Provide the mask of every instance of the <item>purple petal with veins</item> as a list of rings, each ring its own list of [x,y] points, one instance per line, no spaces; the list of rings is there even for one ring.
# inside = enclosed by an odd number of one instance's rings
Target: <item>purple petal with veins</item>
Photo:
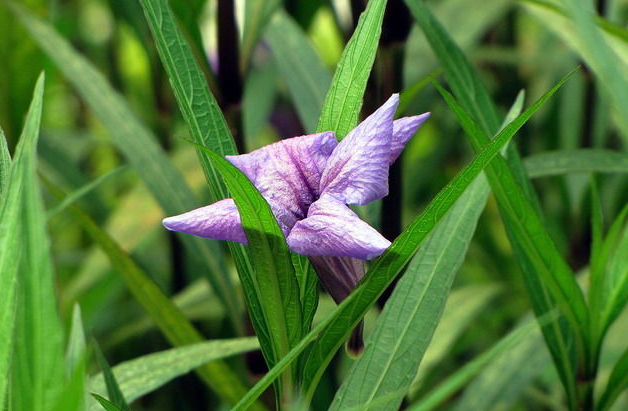
[[[383,197],[388,194],[388,174],[394,116],[399,100],[398,95],[394,94],[388,101],[348,134],[338,145],[330,157],[321,179],[321,192],[329,194],[348,204],[365,204]]]
[[[390,246],[390,242],[360,218],[344,204],[329,195],[325,195],[310,206],[307,218],[296,223],[287,238],[290,249],[297,253],[312,256],[351,257],[364,260],[371,259],[379,255]]]
[[[393,164],[400,155],[408,141],[414,136],[419,128],[430,115],[430,112],[416,116],[406,117],[393,121],[393,129],[390,153],[389,156],[389,164]]]
[[[169,230],[183,232],[203,237],[219,240],[236,241],[247,245],[247,240],[240,218],[236,205],[232,199],[225,199],[210,205],[196,209],[180,215],[166,218],[163,221],[163,225]]]

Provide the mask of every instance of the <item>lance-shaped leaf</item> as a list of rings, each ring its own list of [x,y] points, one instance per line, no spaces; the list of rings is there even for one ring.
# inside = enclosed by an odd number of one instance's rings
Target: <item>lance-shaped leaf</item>
[[[317,128],[318,132],[334,131],[339,139],[343,138],[357,123],[363,100],[363,96],[370,73],[376,54],[387,0],[370,0],[365,11],[361,15],[355,31],[344,50],[335,72],[330,89],[327,93]]]
[[[628,173],[628,155],[617,151],[598,149],[581,149],[577,150],[561,150],[544,152],[528,156],[524,159],[524,163],[527,173],[530,178],[535,178],[576,173]]]
[[[305,366],[304,385],[308,391],[307,396],[311,397],[317,382],[325,367],[351,331],[370,307],[384,291],[414,255],[424,240],[483,169],[498,153],[531,116],[559,87],[560,83],[500,132],[492,142],[433,199],[423,213],[400,235],[386,252],[376,261],[362,281],[351,295],[340,304],[330,315],[320,323],[306,336],[242,398],[232,411],[247,409],[255,400],[312,342],[317,341],[312,347],[311,353]]]

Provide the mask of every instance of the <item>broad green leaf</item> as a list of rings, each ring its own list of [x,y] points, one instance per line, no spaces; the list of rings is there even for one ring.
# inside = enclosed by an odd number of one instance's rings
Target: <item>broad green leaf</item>
[[[271,18],[274,12],[281,4],[281,0],[247,0],[244,4],[244,25],[240,53],[241,71],[245,73],[248,71],[253,52],[263,32],[265,27]]]
[[[435,225],[445,214],[448,207],[441,206],[435,211],[430,206],[439,199],[441,193],[430,204],[419,219],[412,224],[375,263],[369,271],[375,271],[372,277],[366,277],[361,284],[368,284],[370,278],[376,284],[390,276],[391,281],[402,269],[418,248],[418,244],[428,234],[419,224],[425,224],[420,221],[422,217],[434,212],[432,224]],[[308,388],[313,389],[333,355],[338,344],[343,342],[337,339],[347,335],[323,332],[310,353],[304,372],[304,380]],[[523,113],[502,129],[495,138],[476,158],[474,162],[491,151],[500,141],[505,141],[504,146],[525,123],[560,87],[568,79],[565,78],[545,94]],[[356,316],[351,315],[338,320],[338,326],[346,321],[344,332],[348,333],[359,321],[352,322]],[[463,179],[466,169],[447,185],[451,187],[458,178]],[[368,305],[362,305],[359,312],[363,314],[367,311]],[[465,188],[472,182],[468,181],[463,187]],[[407,240],[407,244],[402,243]]]
[[[256,288],[272,345],[270,352],[264,351],[265,354],[272,352],[272,357],[266,359],[271,367],[281,358],[286,355],[302,336],[302,317],[299,288],[290,253],[284,236],[268,204],[255,187],[243,173],[224,158],[208,149],[204,149],[209,155],[214,165],[222,175],[232,195],[239,212],[249,245],[248,249],[254,267]],[[290,395],[292,375],[288,371],[281,383],[285,394]]]
[[[125,411],[118,407],[110,401],[103,397],[97,394],[91,394],[106,411]]]
[[[232,410],[246,410],[253,402],[312,342],[316,341],[308,358],[304,375],[305,386],[309,391],[306,398],[310,398],[324,368],[369,308],[400,272],[414,255],[423,241],[446,214],[483,169],[510,140],[539,106],[557,90],[557,86],[543,96],[540,100],[518,117],[500,132],[483,151],[446,186],[439,193],[430,203],[421,215],[396,239],[388,250],[376,260],[356,289],[325,319],[316,326],[253,387]]]
[[[273,53],[279,70],[286,81],[296,109],[307,133],[312,133],[316,131],[318,119],[325,99],[325,93],[331,83],[331,76],[318,54],[303,31],[290,17],[285,11],[278,10],[265,31],[265,37]]]
[[[79,200],[97,188],[112,177],[116,176],[126,169],[126,166],[122,166],[110,171],[82,186],[66,197],[47,212],[47,218],[49,219],[65,209],[70,205]]]
[[[602,394],[596,407],[596,411],[605,411],[611,408],[611,407],[621,393],[628,388],[628,348],[615,365],[608,383]]]
[[[378,319],[376,327],[366,343],[365,350],[353,367],[334,398],[330,411],[335,411],[367,405],[386,396],[389,400],[377,406],[370,405],[369,410],[397,410],[411,383],[438,324],[454,278],[465,256],[479,217],[484,208],[489,191],[488,184],[482,176],[468,188],[426,240],[410,263]],[[396,391],[396,396],[389,398]]]
[[[8,181],[9,171],[11,163],[11,157],[9,152],[7,143],[6,138],[3,131],[0,126],[0,199],[1,201],[6,186],[8,185]]]
[[[365,10],[360,17],[356,29],[344,50],[333,77],[331,86],[327,93],[319,120],[317,130],[321,132],[326,131],[334,131],[339,139],[343,138],[357,123],[363,100],[363,96],[370,73],[376,54],[381,33],[381,28],[387,0],[370,0]]]
[[[628,173],[628,155],[617,151],[598,149],[581,149],[577,150],[564,150],[544,152],[528,156],[524,159],[524,163],[527,173],[530,178],[534,178],[575,173]]]
[[[165,0],[141,0],[140,2],[144,10],[161,59],[165,67],[179,105],[194,140],[199,145],[216,151],[222,155],[230,155],[237,154],[235,143],[216,100],[210,91],[190,48],[176,24],[174,17]],[[228,246],[234,258],[238,272],[245,291],[245,295],[254,324],[261,330],[260,337],[263,341],[268,326],[264,323],[262,314],[258,309],[259,304],[258,297],[254,290],[253,272],[247,250],[242,245],[230,242]],[[228,193],[206,153],[199,148],[197,153],[209,185],[212,200],[216,201],[228,197]],[[239,321],[235,329],[242,329]]]
[[[588,311],[581,291],[569,267],[562,258],[547,231],[538,211],[537,201],[514,148],[508,148],[509,163],[499,155],[487,169],[486,173],[492,190],[497,199],[504,223],[524,278],[534,311],[539,319],[560,303],[571,323],[567,324],[561,318],[550,322],[542,329],[571,404],[575,404],[575,370],[573,345],[582,350],[588,338]],[[450,85],[463,106],[454,110],[465,130],[476,153],[487,144],[490,136],[499,125],[495,107],[478,77],[463,54],[432,15],[422,0],[405,0],[443,66]],[[457,101],[448,101],[452,105],[458,105]],[[574,334],[580,337],[574,344]]]
[[[69,206],[76,222],[85,230],[107,255],[115,269],[122,277],[129,290],[155,323],[170,343],[176,346],[181,346],[202,342],[203,338],[181,311],[167,298],[155,283],[151,279],[119,245],[88,216],[75,206]],[[215,361],[200,367],[196,370],[201,379],[223,399],[228,403],[235,403],[243,396],[246,390],[243,384],[223,361]],[[52,191],[57,195],[61,196],[58,189],[49,184]],[[263,406],[255,404],[254,409],[260,411],[265,410]]]
[[[109,401],[122,411],[129,411],[129,407],[117,381],[104,355],[98,345],[95,342],[94,346],[98,363],[101,370]]]
[[[157,389],[173,379],[185,374],[198,367],[210,362],[258,349],[259,345],[256,338],[252,337],[243,338],[207,341],[184,346],[142,356],[114,366],[112,370],[125,398],[131,402]],[[107,391],[103,374],[99,373],[90,378],[90,391],[99,394],[103,394]],[[98,410],[98,404],[92,403],[90,409],[94,411]]]
[[[18,266],[18,290],[16,294],[17,303],[11,384],[11,403],[14,409],[36,411],[49,410],[56,401],[64,385],[65,371],[62,348],[63,335],[56,308],[53,266],[50,253],[44,209],[36,173],[36,147],[39,134],[44,86],[44,75],[41,74],[36,84],[32,102],[28,112],[11,174],[22,173],[22,214],[18,223],[22,232],[20,246],[22,250]]]
[[[78,366],[84,364],[86,353],[86,344],[80,307],[78,304],[75,304],[73,309],[71,326],[66,351],[66,360],[67,368],[70,373],[74,373]]]
[[[493,284],[477,284],[460,287],[451,291],[440,320],[433,335],[432,340],[423,358],[417,373],[408,390],[407,397],[411,399],[415,398],[426,376],[443,360],[447,359],[457,340],[464,332],[477,318],[501,289]]]
[[[38,19],[13,3],[9,3],[12,10],[39,45],[57,65],[59,69],[75,87],[80,94],[108,130],[114,143],[122,152],[166,213],[173,215],[198,207],[198,202],[178,171],[173,166],[166,154],[159,146],[155,137],[135,116],[129,106],[92,64],[79,54],[48,24]],[[219,297],[236,329],[241,322],[239,316],[241,312],[240,300],[225,270],[220,249],[216,243],[192,236],[181,234],[180,238],[188,250],[189,257],[196,266],[206,267],[209,280]]]
[[[467,384],[473,377],[477,375],[499,357],[511,351],[519,352],[518,345],[525,341],[535,329],[538,329],[536,324],[529,322],[512,331],[489,349],[462,367],[421,398],[413,405],[407,408],[408,411],[430,411],[437,407]]]

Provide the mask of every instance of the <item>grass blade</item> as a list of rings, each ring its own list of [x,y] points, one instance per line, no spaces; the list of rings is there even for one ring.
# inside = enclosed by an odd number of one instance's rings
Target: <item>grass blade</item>
[[[94,343],[97,360],[102,373],[109,401],[122,411],[129,411],[129,407],[117,381],[107,361],[97,343]]]
[[[531,114],[530,108],[507,127],[464,169],[433,199],[423,213],[395,240],[391,246],[374,264],[355,290],[324,320],[316,326],[251,389],[232,410],[245,410],[280,374],[287,367],[316,339],[312,352],[315,356],[310,355],[308,362],[312,361],[311,368],[306,371],[305,387],[309,387],[311,395],[322,370],[327,363],[368,309],[405,266],[414,255],[424,240],[482,170],[508,142]]]
[[[2,199],[3,193],[5,190],[5,188],[8,184],[9,171],[11,163],[11,157],[9,152],[7,143],[6,138],[3,131],[0,126],[0,199]]]
[[[281,3],[279,0],[246,0],[244,8],[244,26],[241,46],[240,50],[241,66],[241,71],[246,72],[249,67],[251,58],[254,50],[263,31],[274,12],[278,8]]]
[[[91,63],[81,56],[48,24],[38,19],[13,3],[9,3],[11,9],[38,44],[58,66],[109,131],[114,144],[119,148],[166,213],[173,215],[188,211],[198,206],[197,201],[180,174],[174,167],[166,155],[156,142],[155,136],[138,120],[122,97],[110,86],[105,78],[95,69]],[[208,278],[225,308],[235,328],[239,327],[240,321],[238,314],[242,312],[238,296],[224,268],[221,251],[216,243],[187,235],[181,235],[180,238],[188,250],[190,258],[198,267],[208,267]]]
[[[357,123],[363,100],[363,96],[370,73],[376,54],[387,0],[370,0],[365,10],[361,15],[354,33],[344,49],[325,100],[318,124],[317,131],[334,131],[339,139],[343,138]]]
[[[74,203],[90,193],[112,177],[116,176],[128,168],[125,166],[121,166],[102,175],[79,188],[66,197],[47,212],[47,218],[49,219],[53,217],[64,210],[70,205]]]
[[[610,408],[621,393],[628,388],[628,348],[623,354],[614,367],[607,385],[600,398],[599,402],[596,407],[596,411],[606,411]]]
[[[536,324],[532,323],[527,323],[513,331],[503,338],[487,351],[483,353],[461,368],[431,391],[420,399],[415,405],[408,407],[408,411],[429,411],[434,409],[447,399],[458,391],[488,365],[501,355],[513,349],[519,343],[536,328]]]
[[[114,404],[110,401],[103,397],[97,394],[92,393],[92,395],[98,402],[106,411],[126,411],[121,409]]]
[[[206,341],[145,355],[117,365],[111,369],[125,398],[131,402],[157,389],[168,382],[197,368],[207,363],[258,349],[259,345],[256,338],[252,337],[233,339]],[[97,394],[103,394],[107,391],[104,374],[100,373],[90,378],[90,390]],[[91,411],[98,409],[98,404],[92,403]]]
[[[316,51],[303,31],[290,17],[284,10],[276,12],[265,32],[265,37],[273,53],[281,74],[285,79],[297,111],[307,133],[314,133],[317,127],[318,119],[325,100],[325,92],[331,83],[331,75],[324,65]]]
[[[36,174],[36,147],[39,134],[45,76],[41,74],[36,84],[32,102],[28,112],[14,163],[16,167],[15,172],[22,174],[22,215],[19,222],[22,233],[22,252],[18,270],[17,314],[16,318],[11,383],[11,402],[15,409],[38,411],[46,410],[57,401],[65,379],[65,370],[62,352],[63,335],[60,322],[57,314],[53,280],[53,269],[46,230],[45,214]]]
[[[71,325],[66,353],[66,359],[67,369],[74,373],[79,365],[83,365],[86,355],[86,343],[80,307],[77,303],[73,308]]]
[[[524,163],[527,173],[530,178],[534,178],[575,173],[628,173],[628,155],[616,151],[600,149],[581,149],[577,150],[565,150],[544,152],[532,155],[525,158]]]
[[[479,217],[484,208],[489,191],[488,184],[482,176],[468,188],[426,240],[409,265],[383,310],[360,358],[356,362],[334,398],[330,411],[365,406],[384,397],[389,399],[378,406],[370,405],[369,410],[397,410],[411,383],[438,324],[454,278],[465,256]]]

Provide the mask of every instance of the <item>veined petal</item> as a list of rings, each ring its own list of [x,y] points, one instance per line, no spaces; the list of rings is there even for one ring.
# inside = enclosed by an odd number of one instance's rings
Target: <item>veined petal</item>
[[[329,157],[338,144],[333,132],[320,133],[291,138],[263,147],[248,154],[226,157],[229,161],[243,172],[254,184],[269,203],[282,229],[286,235],[299,219],[305,218],[308,208],[319,196],[320,179]]]
[[[350,132],[338,145],[330,157],[321,179],[320,192],[330,194],[348,204],[365,204],[388,195],[388,173],[393,127],[393,119],[399,100],[398,94],[394,94],[388,101]]]
[[[247,245],[247,239],[243,228],[241,224],[239,213],[233,199],[225,199],[210,205],[193,210],[183,214],[166,218],[163,221],[163,225],[169,230],[182,232],[208,238],[219,240],[236,241]]]
[[[401,118],[393,122],[393,129],[389,160],[389,164],[393,164],[400,155],[408,141],[412,138],[423,123],[430,115],[429,111],[420,115]]]
[[[292,251],[303,255],[316,256],[351,257],[363,260],[371,259],[379,255],[392,244],[373,228],[363,221],[344,204],[331,196],[325,195],[310,206],[307,218],[296,223],[287,238],[288,245]]]

